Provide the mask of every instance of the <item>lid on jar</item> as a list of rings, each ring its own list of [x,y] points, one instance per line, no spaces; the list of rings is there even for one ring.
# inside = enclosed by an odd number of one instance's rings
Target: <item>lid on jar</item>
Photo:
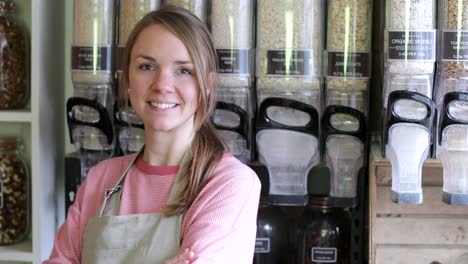
[[[13,9],[14,5],[13,1],[11,0],[0,0],[0,10],[3,11],[7,11]]]
[[[13,137],[3,137],[5,138],[0,138],[0,148],[15,148],[17,145],[17,139]]]

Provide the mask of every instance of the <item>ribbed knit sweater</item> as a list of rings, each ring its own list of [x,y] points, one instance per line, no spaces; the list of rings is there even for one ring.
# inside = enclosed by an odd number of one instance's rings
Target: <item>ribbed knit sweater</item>
[[[255,173],[248,167],[229,154],[225,154],[215,170],[209,182],[198,195],[184,216],[181,233],[182,237],[181,251],[189,247],[196,255],[191,263],[230,263],[235,264],[252,263],[256,232],[256,220],[260,190],[260,183]],[[43,263],[49,264],[54,263],[80,263],[82,247],[83,234],[89,219],[96,215],[104,199],[104,192],[113,187],[125,168],[136,154],[106,160],[91,168],[85,180],[79,189],[75,202],[70,208],[65,222],[58,231],[50,258]],[[141,156],[129,171],[124,181],[119,215],[158,213],[165,207],[178,170],[180,166],[153,166],[144,162]]]

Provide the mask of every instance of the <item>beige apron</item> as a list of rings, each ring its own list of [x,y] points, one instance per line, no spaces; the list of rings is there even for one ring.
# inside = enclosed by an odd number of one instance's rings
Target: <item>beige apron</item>
[[[180,248],[181,234],[181,227],[183,215],[178,215],[167,217],[159,213],[126,215],[118,216],[120,204],[120,198],[123,186],[121,185],[128,171],[143,151],[141,150],[130,163],[122,174],[120,178],[112,189],[106,191],[104,201],[99,211],[99,215],[89,219],[83,237],[83,246],[81,259],[81,263],[87,264],[94,263],[146,263],[159,264],[175,256],[178,252]],[[168,200],[169,204],[174,197],[180,184],[180,177],[179,173],[186,160],[188,155],[186,154],[180,167]]]

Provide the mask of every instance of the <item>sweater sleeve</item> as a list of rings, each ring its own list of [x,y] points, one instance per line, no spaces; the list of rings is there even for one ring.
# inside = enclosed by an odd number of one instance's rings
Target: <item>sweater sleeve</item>
[[[189,247],[195,254],[192,263],[196,264],[213,263],[241,264],[248,263],[252,263],[254,251],[256,231],[256,219],[258,208],[260,189],[260,182],[254,172],[247,168],[236,172],[234,174],[244,173],[244,175],[236,175],[233,177],[220,177],[213,183],[207,184],[187,212],[183,221],[181,251]]]

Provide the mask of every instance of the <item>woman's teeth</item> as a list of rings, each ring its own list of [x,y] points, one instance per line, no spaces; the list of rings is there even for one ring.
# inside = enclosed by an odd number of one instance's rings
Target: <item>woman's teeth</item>
[[[168,104],[162,103],[150,102],[152,106],[162,109],[165,109],[174,107],[177,104]]]

